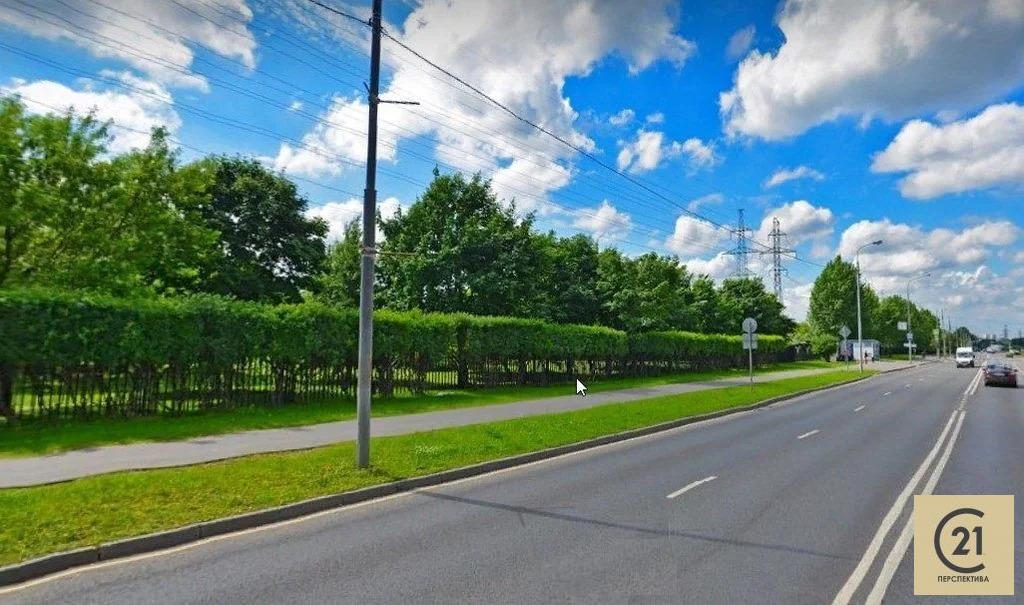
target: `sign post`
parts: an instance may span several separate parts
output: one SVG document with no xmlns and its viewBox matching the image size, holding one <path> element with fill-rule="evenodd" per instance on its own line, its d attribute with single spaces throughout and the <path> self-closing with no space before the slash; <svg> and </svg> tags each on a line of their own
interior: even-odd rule
<svg viewBox="0 0 1024 605">
<path fill-rule="evenodd" d="M 843 340 L 843 351 L 846 358 L 848 369 L 850 364 L 850 358 L 852 355 L 852 348 L 848 350 L 849 343 L 848 342 L 848 337 L 851 333 L 850 329 L 844 324 L 839 331 L 839 333 Z"/>
<path fill-rule="evenodd" d="M 748 317 L 742 321 L 743 339 L 743 348 L 748 350 L 748 355 L 749 373 L 751 389 L 753 388 L 753 350 L 757 348 L 757 334 L 756 336 L 757 323 L 754 318 Z"/>
</svg>

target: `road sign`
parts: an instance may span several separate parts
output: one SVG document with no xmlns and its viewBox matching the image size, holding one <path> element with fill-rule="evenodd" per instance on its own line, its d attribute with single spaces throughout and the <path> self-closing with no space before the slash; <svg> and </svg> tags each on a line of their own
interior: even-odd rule
<svg viewBox="0 0 1024 605">
<path fill-rule="evenodd" d="M 907 330 L 908 328 L 907 322 L 903 321 L 899 321 L 897 325 L 898 329 L 901 330 Z"/>
<path fill-rule="evenodd" d="M 838 333 L 845 339 L 851 334 L 851 330 L 845 325 L 843 325 Z"/>
<path fill-rule="evenodd" d="M 914 336 L 913 332 L 908 331 L 906 334 L 907 342 L 913 342 L 914 340 Z"/>
<path fill-rule="evenodd" d="M 743 349 L 748 351 L 748 357 L 749 371 L 751 390 L 753 387 L 753 350 L 757 348 L 757 336 L 755 332 L 757 329 L 757 321 L 751 317 L 747 317 L 742 321 L 743 339 Z"/>
<path fill-rule="evenodd" d="M 582 383 L 578 378 L 576 381 L 576 393 L 579 395 L 586 396 L 586 391 L 588 387 Z"/>
</svg>

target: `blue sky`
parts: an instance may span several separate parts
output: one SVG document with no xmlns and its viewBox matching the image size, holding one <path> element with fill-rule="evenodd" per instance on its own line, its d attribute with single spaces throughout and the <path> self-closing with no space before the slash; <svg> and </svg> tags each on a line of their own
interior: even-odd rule
<svg viewBox="0 0 1024 605">
<path fill-rule="evenodd" d="M 930 271 L 931 276 L 915 283 L 914 299 L 979 332 L 1024 328 L 1024 202 L 1024 5 L 1014 0 L 919 5 L 908 0 L 814 0 L 770 2 L 568 1 L 384 1 L 388 32 L 523 116 L 574 143 L 574 150 L 528 127 L 386 40 L 382 97 L 420 102 L 421 106 L 383 105 L 379 197 L 385 214 L 414 202 L 434 169 L 477 171 L 494 178 L 495 190 L 535 215 L 539 227 L 564 233 L 585 232 L 634 255 L 653 250 L 679 256 L 694 270 L 722 279 L 736 270 L 735 258 L 721 253 L 736 245 L 725 230 L 743 207 L 757 250 L 766 244 L 771 217 L 778 217 L 798 258 L 787 260 L 784 298 L 792 316 L 803 318 L 811 283 L 824 262 L 836 254 L 849 258 L 859 244 L 881 237 L 887 243 L 861 256 L 866 278 L 884 294 L 903 290 L 907 280 Z M 125 0 L 1 0 L 0 5 L 0 87 L 21 95 L 34 112 L 73 106 L 115 121 L 115 152 L 141 143 L 150 126 L 167 125 L 188 159 L 209 152 L 250 154 L 295 177 L 316 213 L 338 230 L 358 213 L 365 155 L 367 28 L 301 0 L 161 0 L 143 4 Z M 330 6 L 365 19 L 369 4 L 329 1 Z M 749 267 L 768 281 L 767 265 L 760 256 Z M 577 148 L 629 177 L 599 165 Z"/>
</svg>

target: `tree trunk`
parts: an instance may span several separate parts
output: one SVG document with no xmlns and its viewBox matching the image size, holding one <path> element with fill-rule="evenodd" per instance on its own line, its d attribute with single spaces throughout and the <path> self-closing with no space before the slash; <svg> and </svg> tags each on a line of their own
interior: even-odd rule
<svg viewBox="0 0 1024 605">
<path fill-rule="evenodd" d="M 0 363 L 0 415 L 10 419 L 14 418 L 13 397 L 14 368 L 12 363 Z"/>
</svg>

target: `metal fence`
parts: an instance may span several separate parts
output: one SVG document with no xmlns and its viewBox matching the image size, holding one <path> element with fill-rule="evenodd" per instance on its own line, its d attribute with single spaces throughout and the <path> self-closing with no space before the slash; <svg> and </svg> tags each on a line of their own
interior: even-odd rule
<svg viewBox="0 0 1024 605">
<path fill-rule="evenodd" d="M 259 358 L 229 365 L 124 364 L 109 366 L 90 364 L 60 366 L 0 364 L 0 400 L 19 418 L 67 418 L 124 417 L 186 413 L 251 406 L 275 406 L 350 400 L 354 395 L 356 383 L 355 363 L 325 364 L 312 361 L 283 364 Z M 588 381 L 630 376 L 651 376 L 746 366 L 745 355 L 671 359 L 630 356 L 595 359 L 511 359 L 496 357 L 466 360 L 455 355 L 435 360 L 417 356 L 383 358 L 376 361 L 373 376 L 374 396 L 384 398 L 421 394 L 431 391 L 572 383 L 577 378 Z M 755 356 L 757 364 L 795 360 L 796 352 L 792 349 Z"/>
</svg>

